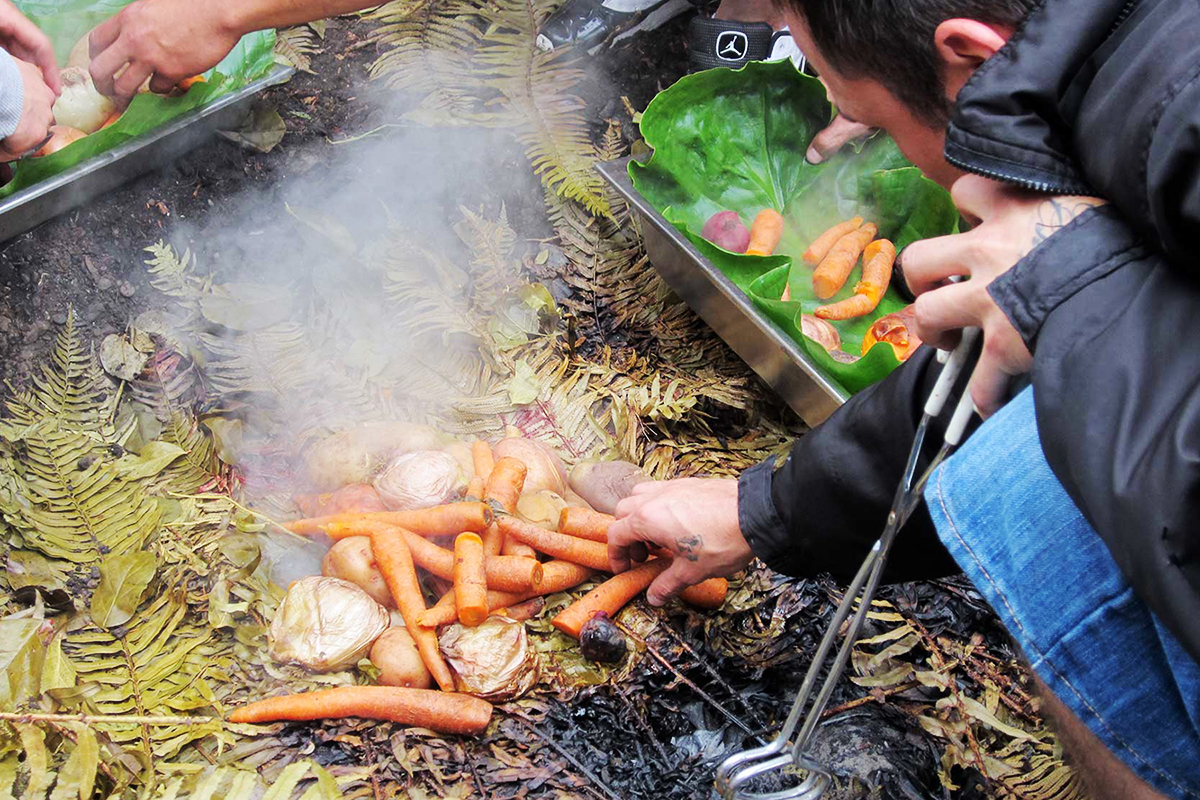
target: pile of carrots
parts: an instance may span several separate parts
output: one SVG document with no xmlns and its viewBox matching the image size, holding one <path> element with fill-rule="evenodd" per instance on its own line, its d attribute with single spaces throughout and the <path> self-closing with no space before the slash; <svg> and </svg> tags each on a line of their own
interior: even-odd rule
<svg viewBox="0 0 1200 800">
<path fill-rule="evenodd" d="M 815 239 L 802 256 L 804 261 L 814 268 L 812 279 L 814 292 L 819 299 L 828 299 L 842 289 L 861 256 L 862 260 L 862 278 L 854 285 L 854 295 L 837 302 L 816 307 L 814 314 L 817 318 L 829 320 L 844 320 L 866 315 L 875 310 L 889 286 L 897 251 L 893 243 L 886 239 L 875 239 L 878 229 L 874 223 L 864 222 L 863 217 L 855 217 L 830 228 Z"/>
<path fill-rule="evenodd" d="M 491 706 L 484 700 L 455 692 L 454 678 L 438 647 L 437 627 L 457 621 L 467 627 L 477 626 L 490 616 L 534 598 L 566 591 L 609 569 L 606 532 L 614 517 L 579 507 L 564 508 L 556 531 L 526 523 L 515 515 L 527 470 L 523 462 L 510 456 L 494 460 L 488 443 L 477 440 L 472 449 L 476 475 L 466 491 L 469 499 L 421 510 L 348 512 L 298 520 L 286 526 L 293 532 L 303 534 L 324 533 L 336 541 L 350 536 L 368 536 L 375 562 L 427 669 L 442 691 L 379 686 L 346 687 L 265 699 L 239 708 L 229 718 L 235 722 L 326 719 L 353 716 L 387 720 L 451 733 L 480 734 L 490 721 Z M 670 564 L 670 553 L 656 552 L 648 562 L 607 579 L 551 620 L 556 628 L 578 639 L 582 625 L 599 612 L 614 616 Z M 724 601 L 728 583 L 720 577 L 689 588 L 681 595 L 686 602 L 702 608 L 719 608 Z M 427 608 L 417 568 L 453 583 L 436 604 Z M 427 537 L 454 536 L 453 551 L 440 546 Z"/>
</svg>

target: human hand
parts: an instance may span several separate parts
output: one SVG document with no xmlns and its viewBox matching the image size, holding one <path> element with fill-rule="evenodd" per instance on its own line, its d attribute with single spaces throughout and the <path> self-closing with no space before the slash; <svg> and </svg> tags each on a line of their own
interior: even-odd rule
<svg viewBox="0 0 1200 800">
<path fill-rule="evenodd" d="M 149 76 L 151 91 L 169 93 L 179 81 L 203 72 L 216 65 L 238 42 L 242 33 L 226 22 L 221 10 L 225 3 L 199 3 L 194 0 L 137 0 L 94 29 L 90 35 L 91 74 L 96 88 L 105 95 L 131 98 Z"/>
<path fill-rule="evenodd" d="M 672 565 L 658 576 L 646 591 L 650 605 L 660 606 L 685 588 L 711 577 L 729 575 L 747 566 L 754 557 L 740 529 L 738 517 L 738 484 L 735 479 L 686 479 L 644 482 L 635 486 L 631 495 L 620 502 L 615 511 L 616 520 L 608 529 L 609 558 L 614 572 L 626 571 L 633 561 L 646 559 L 648 545 L 663 548 L 675 556 Z"/>
<path fill-rule="evenodd" d="M 19 11 L 13 3 L 8 0 L 0 0 L 0 47 L 16 58 L 34 65 L 40 70 L 44 82 L 56 96 L 61 93 L 62 85 L 59 70 L 49 38 Z"/>
<path fill-rule="evenodd" d="M 829 124 L 815 135 L 806 153 L 806 160 L 812 164 L 819 164 L 834 154 L 849 142 L 869 135 L 874 129 L 861 123 L 852 121 L 843 116 L 839 113 Z"/>
<path fill-rule="evenodd" d="M 976 226 L 968 232 L 914 242 L 902 250 L 901 265 L 906 281 L 917 299 L 914 307 L 916 332 L 922 341 L 943 349 L 953 348 L 962 327 L 980 327 L 985 341 L 968 388 L 978 410 L 984 419 L 1001 406 L 1009 379 L 1028 370 L 1033 359 L 1018 332 L 990 295 L 988 286 L 1045 240 L 1089 208 L 1105 204 L 1102 199 L 1080 196 L 1046 196 L 971 174 L 956 180 L 950 193 L 958 210 Z M 951 276 L 963 276 L 971 279 L 949 284 Z"/>
<path fill-rule="evenodd" d="M 53 107 L 57 94 L 46 84 L 42 70 L 36 65 L 18 58 L 14 58 L 23 82 L 23 107 L 21 117 L 16 130 L 0 143 L 0 161 L 12 161 L 41 145 L 49 135 L 49 128 L 54 122 Z"/>
</svg>

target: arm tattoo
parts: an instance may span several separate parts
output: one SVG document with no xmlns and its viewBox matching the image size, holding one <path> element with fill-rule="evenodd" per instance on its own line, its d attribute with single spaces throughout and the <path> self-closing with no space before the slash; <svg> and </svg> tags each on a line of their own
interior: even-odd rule
<svg viewBox="0 0 1200 800">
<path fill-rule="evenodd" d="M 1078 216 L 1087 210 L 1103 203 L 1103 201 L 1087 198 L 1050 198 L 1040 204 L 1037 210 L 1038 218 L 1035 224 L 1031 247 L 1035 248 L 1059 230 L 1067 225 Z"/>
<path fill-rule="evenodd" d="M 685 537 L 678 537 L 676 541 L 676 546 L 680 556 L 692 562 L 698 561 L 700 557 L 699 551 L 703 546 L 703 540 L 701 536 L 696 534 Z"/>
</svg>

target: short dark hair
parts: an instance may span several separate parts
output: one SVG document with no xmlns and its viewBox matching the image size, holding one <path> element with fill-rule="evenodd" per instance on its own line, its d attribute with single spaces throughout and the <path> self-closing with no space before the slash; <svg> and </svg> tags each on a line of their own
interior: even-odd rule
<svg viewBox="0 0 1200 800">
<path fill-rule="evenodd" d="M 950 106 L 946 98 L 941 65 L 933 40 L 937 26 L 947 19 L 962 18 L 1015 27 L 1043 0 L 773 0 L 778 7 L 791 10 L 803 17 L 821 54 L 834 69 L 849 78 L 868 78 L 878 81 L 918 115 L 935 124 L 944 125 L 949 118 Z"/>
</svg>

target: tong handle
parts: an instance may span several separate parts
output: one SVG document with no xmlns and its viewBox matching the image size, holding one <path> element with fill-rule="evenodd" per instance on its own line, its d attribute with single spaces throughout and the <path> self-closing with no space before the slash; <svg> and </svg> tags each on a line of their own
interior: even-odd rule
<svg viewBox="0 0 1200 800">
<path fill-rule="evenodd" d="M 960 341 L 948 358 L 924 406 L 924 414 L 931 418 L 940 415 L 954 386 L 966 365 L 971 351 L 980 333 L 980 329 L 972 327 L 963 329 Z"/>
</svg>

